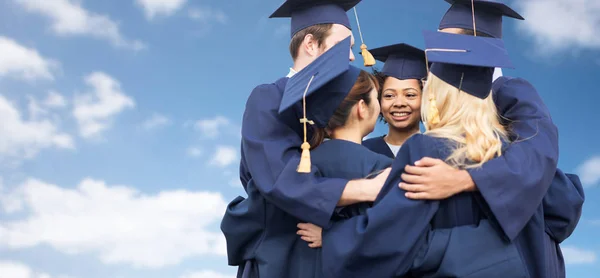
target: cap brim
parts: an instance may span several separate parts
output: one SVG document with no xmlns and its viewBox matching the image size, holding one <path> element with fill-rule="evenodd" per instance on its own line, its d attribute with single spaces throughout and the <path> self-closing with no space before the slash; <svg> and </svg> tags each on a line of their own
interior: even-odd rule
<svg viewBox="0 0 600 278">
<path fill-rule="evenodd" d="M 525 20 L 522 16 L 514 10 L 505 4 L 500 2 L 492 1 L 476 0 L 474 2 L 476 10 L 478 6 L 491 11 L 501 14 L 505 16 L 521 20 Z M 453 4 L 462 4 L 466 5 L 471 6 L 472 0 L 444 0 L 452 5 Z M 474 11 L 477 12 L 477 10 Z"/>
</svg>

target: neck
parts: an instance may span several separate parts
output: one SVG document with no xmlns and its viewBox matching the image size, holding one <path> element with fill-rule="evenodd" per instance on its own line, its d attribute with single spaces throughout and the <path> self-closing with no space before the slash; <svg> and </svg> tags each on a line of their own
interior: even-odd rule
<svg viewBox="0 0 600 278">
<path fill-rule="evenodd" d="M 358 144 L 362 144 L 362 140 L 363 136 L 361 131 L 358 127 L 354 127 L 351 126 L 347 127 L 342 127 L 332 131 L 331 137 L 334 139 L 344 140 L 356 143 Z"/>
<path fill-rule="evenodd" d="M 297 72 L 299 72 L 311 63 L 315 59 L 310 59 L 306 57 L 298 57 L 294 62 L 294 64 L 292 68 Z"/>
<path fill-rule="evenodd" d="M 397 130 L 390 126 L 388 134 L 384 137 L 384 140 L 388 143 L 392 145 L 400 146 L 401 145 L 411 136 L 419 132 L 419 125 L 416 125 L 416 126 L 408 128 L 404 130 Z"/>
</svg>

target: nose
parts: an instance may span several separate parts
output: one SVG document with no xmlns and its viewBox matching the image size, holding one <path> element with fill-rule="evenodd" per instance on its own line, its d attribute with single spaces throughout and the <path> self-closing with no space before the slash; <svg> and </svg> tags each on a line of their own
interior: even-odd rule
<svg viewBox="0 0 600 278">
<path fill-rule="evenodd" d="M 355 57 L 352 51 L 353 50 L 350 50 L 349 57 L 350 62 L 353 62 L 355 59 Z"/>
<path fill-rule="evenodd" d="M 399 96 L 394 99 L 394 101 L 393 106 L 400 107 L 405 106 L 406 104 L 405 99 L 402 97 Z"/>
</svg>

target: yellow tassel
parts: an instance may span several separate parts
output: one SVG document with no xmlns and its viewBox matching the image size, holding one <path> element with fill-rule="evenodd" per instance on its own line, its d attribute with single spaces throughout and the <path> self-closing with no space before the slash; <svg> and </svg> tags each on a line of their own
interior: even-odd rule
<svg viewBox="0 0 600 278">
<path fill-rule="evenodd" d="M 433 125 L 437 124 L 440 122 L 439 111 L 437 107 L 436 99 L 434 98 L 430 98 L 429 114 L 428 121 Z"/>
<path fill-rule="evenodd" d="M 364 62 L 364 66 L 369 67 L 370 67 L 376 64 L 376 62 L 372 54 L 367 50 L 367 46 L 364 44 L 362 44 L 360 48 L 361 48 L 361 54 L 363 57 Z"/>
<path fill-rule="evenodd" d="M 301 146 L 302 150 L 301 159 L 297 169 L 297 172 L 302 173 L 310 173 L 311 171 L 311 164 L 310 149 L 310 145 L 308 142 L 304 142 Z"/>
</svg>

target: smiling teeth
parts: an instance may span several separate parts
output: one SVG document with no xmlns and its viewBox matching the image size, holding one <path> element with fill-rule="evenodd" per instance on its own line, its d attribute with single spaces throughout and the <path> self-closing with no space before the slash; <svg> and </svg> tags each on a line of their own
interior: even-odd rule
<svg viewBox="0 0 600 278">
<path fill-rule="evenodd" d="M 406 112 L 395 112 L 391 114 L 394 116 L 398 116 L 400 117 L 407 116 L 410 114 Z"/>
</svg>

